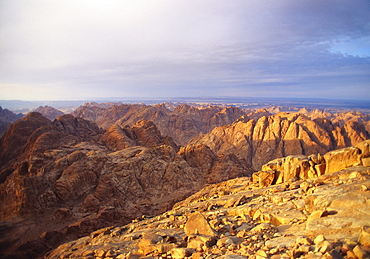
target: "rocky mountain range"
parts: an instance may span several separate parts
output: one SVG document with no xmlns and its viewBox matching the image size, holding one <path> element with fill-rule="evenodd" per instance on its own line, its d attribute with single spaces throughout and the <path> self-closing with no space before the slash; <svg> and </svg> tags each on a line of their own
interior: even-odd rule
<svg viewBox="0 0 370 259">
<path fill-rule="evenodd" d="M 195 144 L 203 144 L 209 146 L 217 155 L 235 154 L 238 158 L 243 159 L 256 170 L 260 169 L 262 165 L 273 159 L 290 155 L 305 155 L 321 153 L 322 154 L 331 150 L 353 145 L 364 140 L 368 139 L 369 135 L 363 122 L 352 120 L 346 120 L 339 123 L 320 117 L 312 119 L 308 116 L 301 113 L 288 113 L 283 112 L 273 115 L 260 117 L 257 121 L 246 117 L 242 117 L 232 124 L 215 128 L 208 133 L 193 139 L 190 143 Z"/>
<path fill-rule="evenodd" d="M 197 107 L 185 104 L 178 105 L 173 109 L 168 109 L 164 103 L 156 105 L 132 104 L 126 104 L 106 106 L 101 104 L 97 105 L 94 103 L 87 103 L 77 108 L 72 114 L 77 117 L 79 117 L 96 122 L 98 126 L 106 129 L 115 124 L 122 126 L 132 126 L 139 120 L 149 120 L 154 122 L 163 135 L 172 137 L 177 144 L 184 145 L 192 138 L 200 133 L 205 133 L 217 126 L 229 124 L 246 113 L 239 108 L 231 107 L 207 106 Z"/>
<path fill-rule="evenodd" d="M 290 121 L 295 120 L 294 116 L 302 115 L 327 131 L 339 130 L 335 127 L 343 128 L 346 123 L 359 123 L 360 127 L 365 127 L 365 131 L 370 132 L 370 116 L 367 114 L 353 111 L 332 113 L 326 111 L 315 109 L 309 110 L 305 109 L 301 109 L 294 112 L 285 113 L 280 111 L 279 107 L 271 107 L 268 109 L 241 109 L 237 107 L 227 106 L 197 105 L 199 106 L 184 104 L 174 105 L 171 103 L 166 103 L 155 105 L 134 104 L 94 103 L 87 103 L 77 108 L 72 114 L 77 117 L 79 117 L 96 122 L 98 126 L 107 129 L 114 124 L 122 126 L 132 126 L 139 120 L 148 120 L 153 121 L 164 136 L 170 136 L 179 145 L 186 145 L 193 138 L 209 132 L 216 127 L 232 124 L 234 122 L 239 119 L 246 122 L 252 119 L 256 121 L 262 117 L 269 117 L 276 114 L 282 119 Z M 347 146 L 352 143 L 346 143 Z M 273 116 L 272 120 L 276 119 Z M 337 147 L 330 147 L 332 149 Z M 333 125 L 327 125 L 328 123 Z"/>
<path fill-rule="evenodd" d="M 152 122 L 140 120 L 132 127 L 121 128 L 115 125 L 105 131 L 99 129 L 95 123 L 68 115 L 63 115 L 52 122 L 39 113 L 31 113 L 12 125 L 0 141 L 0 163 L 1 167 L 0 178 L 0 215 L 2 235 L 0 242 L 1 250 L 18 258 L 25 258 L 38 256 L 58 244 L 85 235 L 98 228 L 113 224 L 126 224 L 132 219 L 142 215 L 156 215 L 168 209 L 174 204 L 209 184 L 241 176 L 248 176 L 253 171 L 234 155 L 218 157 L 205 145 L 192 145 L 179 148 L 169 137 L 163 137 Z"/>
<path fill-rule="evenodd" d="M 302 179 L 319 176 L 327 173 L 324 168 L 332 167 L 323 154 L 334 149 L 357 145 L 370 137 L 366 128 L 367 118 L 365 114 L 347 113 L 331 119 L 332 114 L 315 112 L 279 113 L 272 115 L 266 110 L 243 110 L 233 107 L 201 106 L 181 105 L 174 107 L 164 104 L 152 106 L 148 105 L 100 104 L 81 105 L 74 113 L 60 116 L 53 121 L 34 111 L 12 125 L 0 140 L 0 238 L 0 258 L 37 258 L 59 245 L 89 234 L 97 229 L 109 226 L 121 226 L 138 217 L 142 219 L 159 215 L 172 208 L 175 203 L 181 201 L 205 187 L 239 177 L 251 177 L 253 172 L 258 171 L 251 179 L 270 184 L 278 184 L 303 175 Z M 286 162 L 291 168 L 302 167 L 302 174 L 296 168 L 283 178 Z M 288 155 L 299 155 L 310 156 L 306 160 L 299 157 L 276 161 Z"/>
<path fill-rule="evenodd" d="M 314 161 L 313 157 L 304 156 L 280 158 L 281 169 L 271 170 L 271 163 L 263 167 L 269 171 L 260 171 L 249 177 L 238 178 L 221 183 L 208 186 L 197 193 L 182 201 L 166 212 L 153 218 L 136 220 L 126 226 L 104 228 L 93 232 L 83 238 L 67 243 L 48 253 L 44 258 L 114 258 L 118 259 L 135 258 L 181 258 L 266 259 L 312 258 L 325 259 L 365 259 L 370 257 L 370 228 L 369 224 L 370 202 L 370 140 L 358 144 L 357 146 L 329 152 L 324 155 L 322 161 Z M 314 175 L 304 174 L 305 169 L 324 164 L 323 174 Z M 268 181 L 270 177 L 278 179 L 283 175 L 278 182 Z M 291 170 L 297 167 L 301 170 Z"/>
<path fill-rule="evenodd" d="M 36 112 L 40 113 L 47 118 L 52 121 L 60 116 L 64 115 L 65 114 L 61 111 L 50 106 L 46 105 L 44 106 L 40 106 L 33 111 Z"/>
<path fill-rule="evenodd" d="M 3 109 L 0 105 L 0 137 L 4 134 L 11 124 L 17 120 L 19 120 L 23 115 L 20 114 L 16 114 L 11 111 L 7 109 Z"/>
</svg>

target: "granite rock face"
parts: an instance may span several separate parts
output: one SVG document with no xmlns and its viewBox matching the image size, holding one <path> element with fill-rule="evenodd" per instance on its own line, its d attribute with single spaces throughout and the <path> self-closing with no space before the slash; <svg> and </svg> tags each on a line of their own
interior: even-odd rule
<svg viewBox="0 0 370 259">
<path fill-rule="evenodd" d="M 0 252 L 18 258 L 37 257 L 59 244 L 88 234 L 96 229 L 108 226 L 125 224 L 138 217 L 157 215 L 167 210 L 175 203 L 196 192 L 208 184 L 222 181 L 237 177 L 251 175 L 252 171 L 241 161 L 234 156 L 218 157 L 206 146 L 189 146 L 184 149 L 179 149 L 171 138 L 162 136 L 156 126 L 150 121 L 139 121 L 131 127 L 113 126 L 106 131 L 98 128 L 95 123 L 70 115 L 60 116 L 52 122 L 40 114 L 34 112 L 12 125 L 0 141 L 0 215 L 2 235 L 0 239 Z"/>
<path fill-rule="evenodd" d="M 197 143 L 207 145 L 218 155 L 234 154 L 240 159 L 245 159 L 249 165 L 256 170 L 260 170 L 262 166 L 269 161 L 290 155 L 300 155 L 323 154 L 329 151 L 355 145 L 360 142 L 368 139 L 369 135 L 363 123 L 354 121 L 347 121 L 342 125 L 323 118 L 312 119 L 300 113 L 280 113 L 270 116 L 264 116 L 256 120 L 246 120 L 242 119 L 237 121 L 232 124 L 215 128 L 209 133 L 194 139 L 189 143 L 193 144 Z"/>
</svg>

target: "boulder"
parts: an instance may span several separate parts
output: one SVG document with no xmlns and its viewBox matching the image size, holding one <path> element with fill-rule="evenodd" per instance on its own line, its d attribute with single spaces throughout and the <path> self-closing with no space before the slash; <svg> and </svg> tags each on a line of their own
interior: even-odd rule
<svg viewBox="0 0 370 259">
<path fill-rule="evenodd" d="M 208 222 L 202 214 L 198 211 L 189 215 L 187 221 L 185 225 L 184 232 L 185 230 L 186 235 L 190 236 L 191 235 L 198 235 L 215 236 L 216 234 L 214 230 L 211 227 Z"/>
<path fill-rule="evenodd" d="M 360 153 L 360 149 L 359 149 L 355 147 L 347 147 L 349 148 L 345 148 L 328 152 L 324 156 L 324 158 L 326 162 L 326 169 L 325 174 L 327 174 L 338 171 L 342 170 L 349 167 L 360 165 L 361 163 L 360 156 L 359 158 Z"/>
</svg>

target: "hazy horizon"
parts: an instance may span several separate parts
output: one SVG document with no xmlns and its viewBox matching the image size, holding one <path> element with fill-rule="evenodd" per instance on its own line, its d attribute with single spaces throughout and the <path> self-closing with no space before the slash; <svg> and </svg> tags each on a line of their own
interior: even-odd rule
<svg viewBox="0 0 370 259">
<path fill-rule="evenodd" d="M 238 0 L 234 1 L 186 0 L 173 1 L 167 0 L 159 1 L 149 0 L 67 1 L 45 0 L 36 1 L 16 0 L 5 0 L 0 2 L 0 32 L 2 36 L 0 43 L 0 99 L 27 100 L 74 100 L 118 97 L 127 98 L 185 98 L 210 97 L 303 98 L 320 98 L 338 100 L 370 100 L 370 3 L 366 0 L 342 1 L 302 1 L 288 0 L 276 1 Z"/>
<path fill-rule="evenodd" d="M 341 100 L 317 98 L 284 98 L 250 97 L 218 97 L 214 98 L 208 97 L 201 97 L 187 98 L 183 97 L 173 98 L 121 98 L 116 97 L 112 98 L 91 99 L 71 100 L 0 100 L 0 106 L 5 109 L 9 109 L 15 111 L 20 111 L 25 112 L 33 110 L 40 106 L 50 106 L 56 108 L 78 107 L 86 103 L 105 103 L 140 104 L 153 105 L 165 103 L 181 104 L 184 103 L 189 104 L 220 105 L 224 105 L 249 108 L 260 107 L 272 107 L 274 106 L 316 109 L 347 110 L 359 110 L 365 112 L 370 112 L 370 103 L 366 100 Z"/>
</svg>

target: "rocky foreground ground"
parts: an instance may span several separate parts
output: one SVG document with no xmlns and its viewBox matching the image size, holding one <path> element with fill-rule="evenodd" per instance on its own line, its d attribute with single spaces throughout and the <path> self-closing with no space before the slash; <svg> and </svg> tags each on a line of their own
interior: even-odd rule
<svg viewBox="0 0 370 259">
<path fill-rule="evenodd" d="M 142 217 L 125 226 L 100 229 L 83 238 L 62 245 L 45 255 L 45 258 L 217 258 L 253 258 L 257 259 L 268 258 L 331 258 L 335 259 L 346 258 L 357 259 L 370 258 L 370 193 L 369 140 L 353 148 L 348 148 L 328 153 L 324 157 L 327 164 L 326 170 L 316 171 L 317 175 L 310 174 L 312 168 L 320 169 L 321 165 L 319 159 L 299 157 L 298 162 L 285 158 L 274 163 L 289 170 L 290 174 L 281 169 L 273 171 L 270 164 L 265 171 L 258 172 L 251 177 L 238 178 L 218 184 L 210 185 L 175 206 L 165 213 L 153 218 Z M 298 169 L 292 170 L 293 164 Z M 314 164 L 315 159 L 320 163 Z"/>
</svg>

